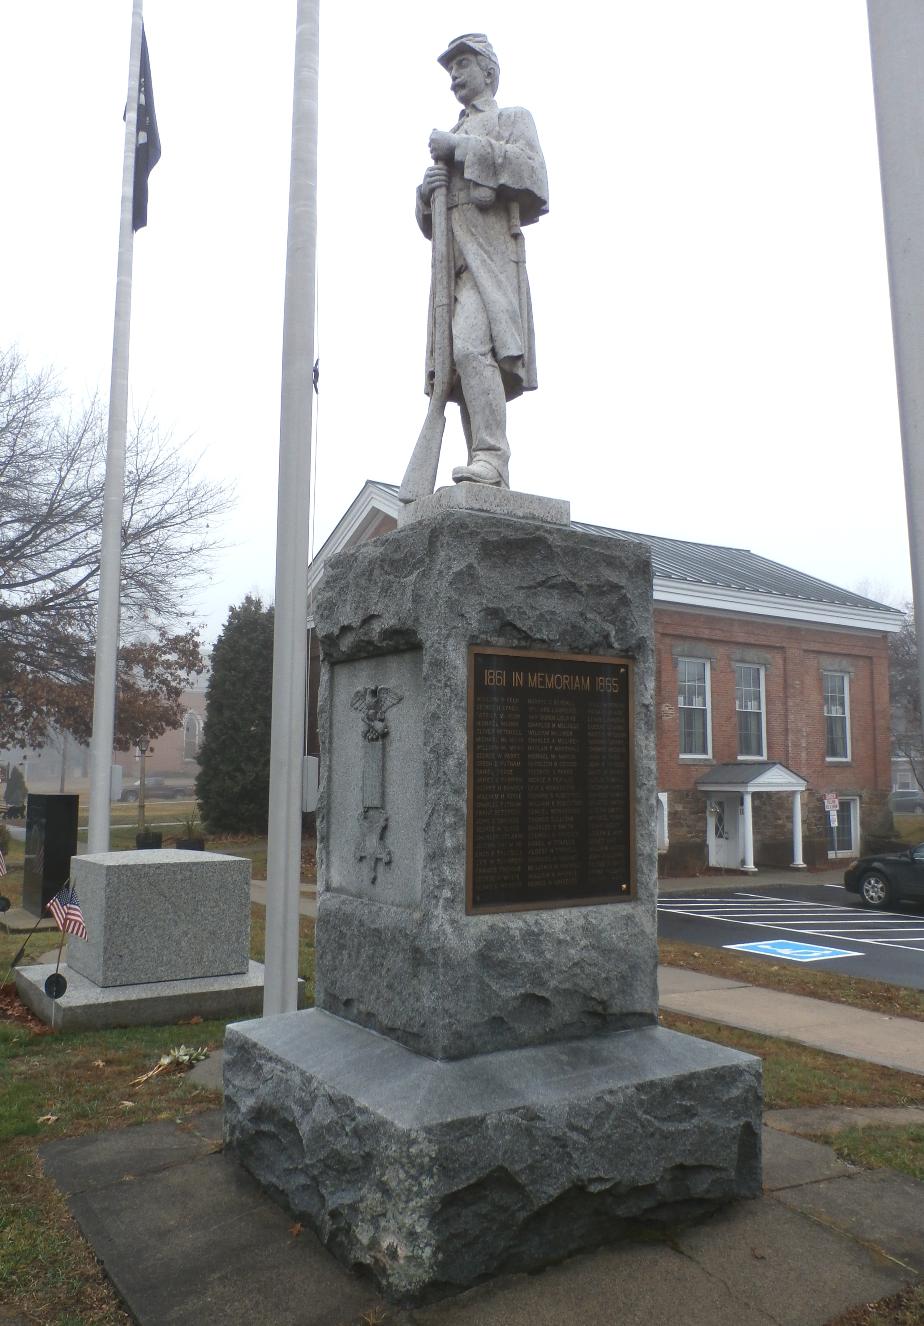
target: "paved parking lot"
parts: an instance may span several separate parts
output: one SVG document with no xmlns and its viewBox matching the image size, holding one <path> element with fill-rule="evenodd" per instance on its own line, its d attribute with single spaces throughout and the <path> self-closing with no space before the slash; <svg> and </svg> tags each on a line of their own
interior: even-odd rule
<svg viewBox="0 0 924 1326">
<path fill-rule="evenodd" d="M 811 965 L 924 990 L 924 907 L 902 906 L 891 912 L 874 912 L 861 907 L 842 887 L 829 885 L 794 885 L 765 892 L 745 888 L 734 892 L 704 889 L 689 893 L 665 896 L 658 902 L 660 936 L 712 947 L 738 948 L 743 945 L 758 945 L 756 952 L 774 962 L 805 961 Z"/>
</svg>

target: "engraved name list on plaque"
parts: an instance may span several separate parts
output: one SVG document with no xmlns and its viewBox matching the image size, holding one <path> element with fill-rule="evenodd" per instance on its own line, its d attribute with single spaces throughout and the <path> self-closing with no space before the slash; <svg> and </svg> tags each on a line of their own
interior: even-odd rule
<svg viewBox="0 0 924 1326">
<path fill-rule="evenodd" d="M 633 661 L 627 658 L 471 647 L 469 651 L 468 725 L 467 913 L 603 904 L 634 897 Z"/>
</svg>

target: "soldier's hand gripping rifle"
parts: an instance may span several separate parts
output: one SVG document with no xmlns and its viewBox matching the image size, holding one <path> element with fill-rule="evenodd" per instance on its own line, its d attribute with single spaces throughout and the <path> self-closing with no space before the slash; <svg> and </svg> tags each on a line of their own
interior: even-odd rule
<svg viewBox="0 0 924 1326">
<path fill-rule="evenodd" d="M 453 372 L 451 334 L 453 284 L 451 239 L 449 230 L 447 188 L 445 184 L 436 186 L 431 197 L 434 378 L 426 418 L 403 479 L 399 494 L 401 502 L 411 502 L 434 491 L 445 423 L 445 410 L 452 385 Z"/>
</svg>

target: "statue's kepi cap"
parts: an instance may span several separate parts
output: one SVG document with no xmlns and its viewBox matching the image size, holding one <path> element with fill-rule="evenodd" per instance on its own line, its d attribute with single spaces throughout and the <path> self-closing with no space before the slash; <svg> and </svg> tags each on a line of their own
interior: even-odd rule
<svg viewBox="0 0 924 1326">
<path fill-rule="evenodd" d="M 462 50 L 467 50 L 486 57 L 499 72 L 499 61 L 485 33 L 467 33 L 456 38 L 451 41 L 444 52 L 438 58 L 438 63 L 448 71 L 453 58 Z"/>
</svg>

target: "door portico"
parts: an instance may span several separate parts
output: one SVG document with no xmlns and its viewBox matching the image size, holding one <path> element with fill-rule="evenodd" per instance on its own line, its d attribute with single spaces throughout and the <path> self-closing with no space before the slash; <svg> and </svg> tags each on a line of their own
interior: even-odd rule
<svg viewBox="0 0 924 1326">
<path fill-rule="evenodd" d="M 808 785 L 800 776 L 779 763 L 756 761 L 716 766 L 698 781 L 697 786 L 707 797 L 707 826 L 710 866 L 754 872 L 753 795 L 765 792 L 790 793 L 792 797 L 792 869 L 805 869 L 802 853 L 802 796 Z"/>
</svg>

